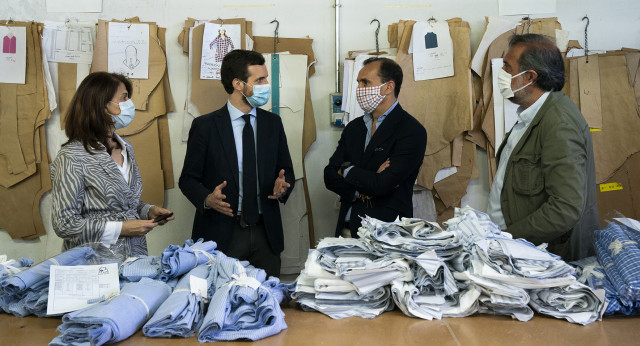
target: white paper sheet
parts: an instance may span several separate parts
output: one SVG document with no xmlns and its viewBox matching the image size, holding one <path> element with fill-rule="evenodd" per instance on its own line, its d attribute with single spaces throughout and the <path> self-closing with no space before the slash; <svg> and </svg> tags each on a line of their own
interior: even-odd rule
<svg viewBox="0 0 640 346">
<path fill-rule="evenodd" d="M 556 13 L 556 0 L 499 0 L 499 16 L 514 15 L 523 15 Z"/>
<path fill-rule="evenodd" d="M 344 112 L 347 110 L 347 106 L 349 102 L 349 87 L 351 82 L 353 66 L 354 66 L 354 60 L 347 60 L 345 59 L 343 63 L 344 68 L 343 73 L 343 77 L 342 88 L 343 98 L 341 106 L 341 111 Z"/>
<path fill-rule="evenodd" d="M 634 219 L 628 218 L 614 218 L 614 219 L 622 224 L 635 230 L 640 232 L 640 222 Z"/>
<path fill-rule="evenodd" d="M 110 298 L 118 295 L 120 291 L 118 269 L 118 263 L 109 263 L 111 264 L 93 265 L 67 266 L 61 266 L 51 265 L 50 270 L 49 291 L 48 296 L 47 315 L 56 315 L 80 309 Z"/>
<path fill-rule="evenodd" d="M 108 29 L 108 72 L 119 73 L 133 79 L 148 79 L 149 61 L 149 24 L 143 24 L 119 23 L 110 22 Z"/>
<path fill-rule="evenodd" d="M 26 62 L 26 27 L 0 26 L 0 36 L 2 48 L 0 55 L 0 83 L 6 83 L 25 84 Z"/>
<path fill-rule="evenodd" d="M 303 170 L 303 164 L 302 139 L 303 135 L 305 95 L 308 68 L 306 55 L 279 54 L 280 70 L 279 78 L 280 98 L 280 115 L 286 135 L 296 180 L 304 177 Z M 272 88 L 277 87 L 272 83 L 271 54 L 262 54 L 265 58 L 265 65 L 269 74 L 269 80 Z M 272 107 L 272 99 L 270 98 L 267 104 L 260 108 L 271 111 Z"/>
<path fill-rule="evenodd" d="M 225 55 L 232 50 L 241 48 L 241 28 L 240 24 L 222 25 L 214 23 L 205 23 L 205 27 L 203 35 L 200 79 L 221 79 L 220 72 L 222 61 Z"/>
<path fill-rule="evenodd" d="M 102 12 L 102 0 L 83 0 L 79 1 L 77 0 L 47 0 L 46 3 L 47 8 L 47 12 L 77 12 L 98 13 Z"/>
<path fill-rule="evenodd" d="M 569 36 L 569 31 L 558 29 L 555 30 L 556 40 L 556 45 L 561 52 L 566 52 L 568 46 Z"/>
<path fill-rule="evenodd" d="M 93 49 L 96 35 L 95 24 L 85 23 L 82 24 L 78 23 L 67 24 L 60 22 L 45 22 L 44 26 L 42 42 L 44 51 L 48 61 L 53 62 L 78 63 L 91 64 L 93 55 Z"/>
<path fill-rule="evenodd" d="M 414 78 L 416 81 L 434 79 L 448 77 L 454 75 L 453 55 L 453 43 L 450 35 L 448 23 L 444 21 L 436 22 L 416 22 L 413 27 L 412 38 L 414 73 Z"/>
<path fill-rule="evenodd" d="M 457 173 L 457 167 L 455 166 L 451 166 L 453 167 L 449 167 L 441 169 L 437 172 L 433 183 L 437 183 L 442 180 L 456 173 Z"/>
<path fill-rule="evenodd" d="M 504 122 L 504 99 L 500 93 L 499 88 L 497 83 L 498 77 L 498 72 L 503 66 L 503 58 L 495 58 L 491 59 L 492 73 L 492 79 L 494 112 L 494 117 L 495 147 L 498 148 L 502 142 L 505 133 Z"/>
<path fill-rule="evenodd" d="M 483 62 L 489 46 L 495 39 L 504 33 L 516 27 L 519 23 L 510 18 L 498 17 L 489 17 L 487 25 L 481 41 L 472 59 L 471 64 L 472 70 L 482 77 L 483 73 Z"/>
</svg>

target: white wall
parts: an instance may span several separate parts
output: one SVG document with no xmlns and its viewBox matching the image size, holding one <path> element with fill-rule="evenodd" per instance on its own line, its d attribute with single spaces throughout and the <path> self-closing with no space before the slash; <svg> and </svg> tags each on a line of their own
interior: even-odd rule
<svg viewBox="0 0 640 346">
<path fill-rule="evenodd" d="M 63 21 L 71 16 L 80 20 L 119 19 L 138 16 L 144 21 L 155 21 L 167 30 L 168 69 L 177 110 L 169 115 L 176 188 L 166 191 L 166 206 L 175 212 L 176 220 L 150 233 L 148 237 L 150 254 L 157 255 L 169 244 L 180 244 L 190 236 L 194 208 L 183 196 L 177 187 L 177 182 L 182 166 L 187 144 L 180 141 L 187 83 L 187 60 L 176 40 L 186 17 L 208 19 L 242 17 L 252 21 L 254 35 L 271 36 L 275 26 L 268 23 L 275 18 L 280 21 L 280 37 L 297 37 L 308 36 L 314 39 L 314 49 L 317 60 L 316 73 L 310 80 L 317 127 L 317 139 L 306 158 L 306 166 L 313 211 L 316 239 L 333 234 L 337 215 L 334 205 L 335 195 L 325 189 L 321 174 L 340 136 L 340 131 L 329 125 L 328 94 L 334 91 L 334 15 L 333 0 L 300 1 L 296 0 L 104 0 L 103 13 L 81 13 L 67 14 L 46 12 L 45 0 L 0 0 L 0 19 L 28 20 L 43 21 L 48 20 Z M 433 0 L 429 2 L 413 0 L 342 0 L 341 25 L 341 55 L 350 50 L 375 48 L 374 26 L 368 23 L 375 18 L 381 21 L 380 48 L 387 47 L 387 25 L 401 19 L 425 20 L 432 16 L 439 20 L 460 17 L 471 24 L 472 52 L 477 47 L 484 28 L 484 16 L 498 16 L 498 0 Z M 557 0 L 557 13 L 531 16 L 535 18 L 557 16 L 564 29 L 571 31 L 570 38 L 584 42 L 584 23 L 580 19 L 586 14 L 590 16 L 589 49 L 618 49 L 622 47 L 640 48 L 640 3 L 636 0 Z M 12 240 L 4 230 L 0 230 L 0 254 L 7 254 L 10 258 L 31 257 L 39 261 L 57 253 L 61 246 L 61 240 L 52 234 L 49 219 L 50 197 L 46 196 L 42 202 L 42 212 L 49 235 L 30 241 Z M 488 192 L 486 154 L 478 151 L 480 178 L 469 185 L 468 194 L 462 201 L 483 210 Z M 47 126 L 48 142 L 59 142 L 60 134 L 56 129 L 59 119 L 57 110 Z"/>
</svg>

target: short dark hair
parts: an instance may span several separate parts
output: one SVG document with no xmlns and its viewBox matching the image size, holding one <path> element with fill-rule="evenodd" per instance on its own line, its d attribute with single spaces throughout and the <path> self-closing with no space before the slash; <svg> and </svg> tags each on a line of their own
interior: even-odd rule
<svg viewBox="0 0 640 346">
<path fill-rule="evenodd" d="M 221 81 L 227 94 L 232 94 L 234 89 L 232 82 L 236 78 L 246 82 L 249 76 L 248 67 L 252 65 L 265 65 L 265 60 L 261 53 L 247 50 L 233 50 L 225 55 L 222 62 L 221 71 Z"/>
<path fill-rule="evenodd" d="M 384 84 L 390 81 L 393 81 L 395 85 L 394 92 L 395 97 L 397 98 L 399 94 L 401 88 L 403 77 L 403 73 L 401 67 L 394 61 L 388 58 L 380 57 L 372 57 L 365 60 L 363 64 L 366 65 L 370 63 L 376 62 L 380 62 L 380 69 L 379 67 L 378 75 L 381 79 Z"/>
<path fill-rule="evenodd" d="M 130 96 L 132 93 L 132 83 L 124 76 L 119 74 L 104 72 L 95 72 L 88 75 L 80 84 L 71 101 L 66 114 L 65 123 L 65 130 L 68 140 L 64 145 L 76 140 L 82 142 L 85 149 L 89 154 L 93 154 L 90 147 L 94 150 L 101 150 L 106 147 L 108 151 L 110 150 L 106 143 L 107 139 L 111 133 L 111 127 L 114 125 L 112 117 L 107 111 L 107 103 L 112 100 L 118 89 L 120 83 L 123 83 Z"/>
<path fill-rule="evenodd" d="M 509 48 L 522 43 L 525 47 L 518 61 L 520 69 L 518 72 L 529 70 L 534 70 L 538 75 L 536 81 L 536 85 L 543 90 L 548 91 L 552 90 L 559 91 L 563 88 L 565 81 L 564 61 L 559 50 L 553 41 L 547 36 L 536 34 L 524 34 L 522 35 L 513 35 L 510 39 Z"/>
</svg>

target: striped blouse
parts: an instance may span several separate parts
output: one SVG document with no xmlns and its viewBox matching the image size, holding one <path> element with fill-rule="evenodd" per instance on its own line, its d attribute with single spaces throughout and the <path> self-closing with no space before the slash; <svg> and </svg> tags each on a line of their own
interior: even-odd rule
<svg viewBox="0 0 640 346">
<path fill-rule="evenodd" d="M 85 244 L 101 242 L 108 221 L 125 221 L 135 219 L 148 219 L 148 212 L 151 206 L 141 201 L 142 183 L 140 172 L 135 159 L 133 147 L 124 139 L 128 162 L 130 166 L 128 184 L 118 168 L 117 164 L 105 150 L 93 150 L 93 156 L 85 150 L 81 142 L 75 141 L 62 147 L 51 166 L 52 192 L 53 201 L 52 212 L 52 221 L 54 232 L 64 240 L 64 250 Z M 147 254 L 146 236 L 140 237 L 121 237 L 111 246 L 112 250 L 127 257 Z"/>
</svg>

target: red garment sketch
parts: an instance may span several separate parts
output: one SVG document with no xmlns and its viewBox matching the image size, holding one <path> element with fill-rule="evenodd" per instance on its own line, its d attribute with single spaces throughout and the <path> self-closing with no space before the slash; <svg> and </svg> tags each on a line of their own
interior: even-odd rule
<svg viewBox="0 0 640 346">
<path fill-rule="evenodd" d="M 216 51 L 215 62 L 221 62 L 226 54 L 230 51 L 235 49 L 231 38 L 227 36 L 223 33 L 218 35 L 210 44 L 210 49 L 213 49 L 214 45 L 216 46 Z"/>
<path fill-rule="evenodd" d="M 11 37 L 7 36 L 6 35 L 3 39 L 3 53 L 7 53 L 14 54 L 16 53 L 16 37 L 12 35 Z"/>
</svg>

